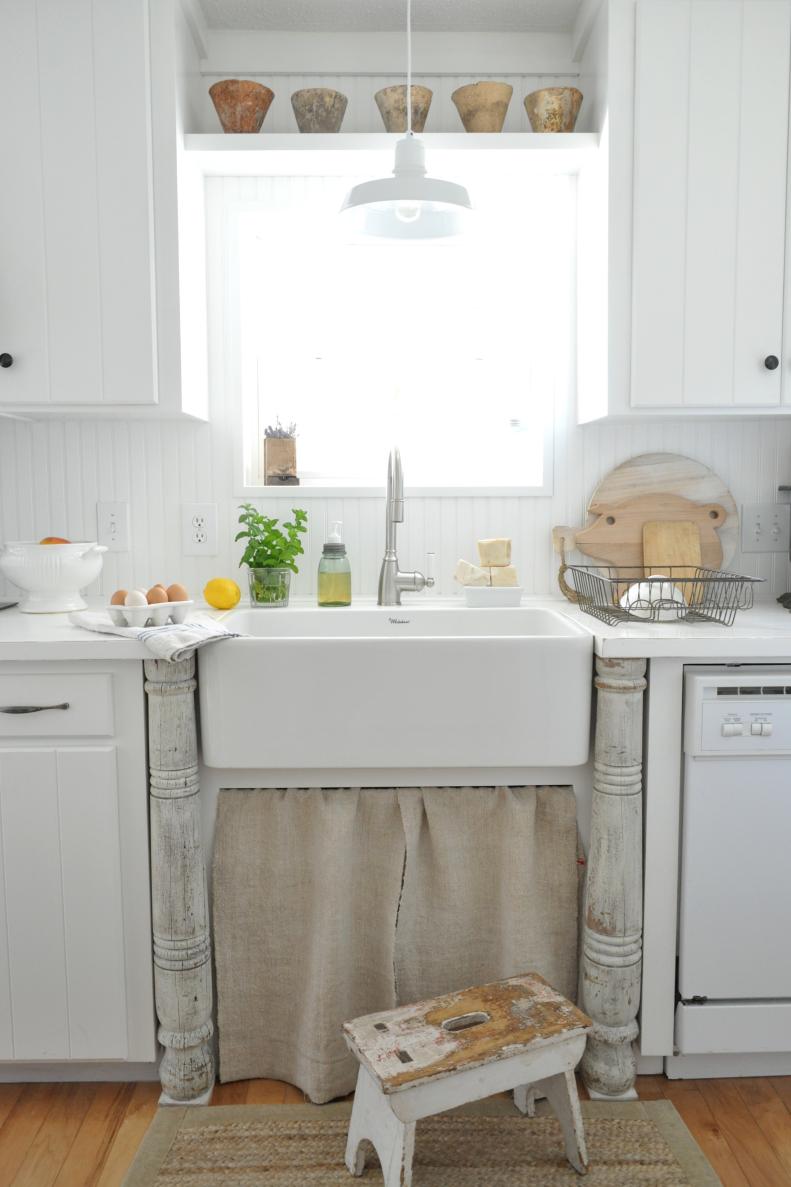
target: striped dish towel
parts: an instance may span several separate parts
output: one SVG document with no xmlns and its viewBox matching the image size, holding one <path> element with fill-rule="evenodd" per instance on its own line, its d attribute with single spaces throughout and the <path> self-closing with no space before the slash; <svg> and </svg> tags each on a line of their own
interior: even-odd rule
<svg viewBox="0 0 791 1187">
<path fill-rule="evenodd" d="M 158 627 L 119 627 L 114 625 L 106 612 L 80 611 L 70 614 L 69 619 L 73 624 L 88 630 L 130 638 L 143 643 L 154 658 L 175 662 L 188 658 L 195 649 L 217 640 L 240 637 L 239 633 L 230 631 L 207 615 L 194 616 L 189 620 L 179 624 L 169 624 Z"/>
</svg>

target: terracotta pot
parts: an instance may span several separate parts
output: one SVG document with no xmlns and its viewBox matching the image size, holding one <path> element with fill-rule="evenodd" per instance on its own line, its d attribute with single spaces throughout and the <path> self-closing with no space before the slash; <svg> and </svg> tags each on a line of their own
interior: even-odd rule
<svg viewBox="0 0 791 1187">
<path fill-rule="evenodd" d="M 327 88 L 306 88 L 292 94 L 291 102 L 300 133 L 337 133 L 340 129 L 348 102 L 347 97 L 338 91 Z"/>
<path fill-rule="evenodd" d="M 532 130 L 537 133 L 570 133 L 574 130 L 584 95 L 575 87 L 551 87 L 538 90 L 527 95 L 524 103 Z"/>
<path fill-rule="evenodd" d="M 228 133 L 258 133 L 275 95 L 271 89 L 255 81 L 232 79 L 216 82 L 208 90 L 224 131 Z"/>
<path fill-rule="evenodd" d="M 451 97 L 458 110 L 466 132 L 501 132 L 507 111 L 513 92 L 513 87 L 506 83 L 491 81 L 482 81 L 463 86 L 454 91 Z"/>
<path fill-rule="evenodd" d="M 376 92 L 374 97 L 387 132 L 406 133 L 406 84 L 388 86 Z M 412 85 L 411 90 L 411 102 L 412 130 L 418 133 L 423 132 L 433 96 L 432 90 L 424 86 Z"/>
</svg>

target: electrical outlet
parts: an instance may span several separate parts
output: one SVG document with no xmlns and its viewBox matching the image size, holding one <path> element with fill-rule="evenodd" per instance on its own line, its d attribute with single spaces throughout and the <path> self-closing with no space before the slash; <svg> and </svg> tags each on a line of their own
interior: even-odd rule
<svg viewBox="0 0 791 1187">
<path fill-rule="evenodd" d="M 741 552 L 770 553 L 788 553 L 791 546 L 791 504 L 755 504 L 742 506 L 741 537 Z"/>
<path fill-rule="evenodd" d="M 217 504 L 187 504 L 182 506 L 182 554 L 186 556 L 205 555 L 217 555 Z"/>
<path fill-rule="evenodd" d="M 128 552 L 130 548 L 129 513 L 129 506 L 127 502 L 116 501 L 114 502 L 98 502 L 97 507 L 97 542 L 106 546 L 110 552 Z"/>
</svg>

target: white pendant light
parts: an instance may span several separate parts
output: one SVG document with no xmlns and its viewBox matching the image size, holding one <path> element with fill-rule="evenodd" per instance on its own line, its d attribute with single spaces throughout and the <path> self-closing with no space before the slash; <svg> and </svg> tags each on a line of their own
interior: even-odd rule
<svg viewBox="0 0 791 1187">
<path fill-rule="evenodd" d="M 461 232 L 466 214 L 472 207 L 466 187 L 456 183 L 426 176 L 424 144 L 412 133 L 412 79 L 411 0 L 407 0 L 407 72 L 406 103 L 407 135 L 396 144 L 393 176 L 361 183 L 353 187 L 346 197 L 341 210 L 354 218 L 361 233 L 367 236 L 401 240 L 437 239 L 456 235 Z"/>
</svg>

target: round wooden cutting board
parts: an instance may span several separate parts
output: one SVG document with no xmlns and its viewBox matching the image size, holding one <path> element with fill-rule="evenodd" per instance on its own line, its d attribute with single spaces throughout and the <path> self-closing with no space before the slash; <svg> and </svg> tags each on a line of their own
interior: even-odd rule
<svg viewBox="0 0 791 1187">
<path fill-rule="evenodd" d="M 588 505 L 589 523 L 625 503 L 633 504 L 642 497 L 669 495 L 679 496 L 697 504 L 719 504 L 726 512 L 724 523 L 716 525 L 722 550 L 722 566 L 726 569 L 736 553 L 739 539 L 739 520 L 737 506 L 729 490 L 717 474 L 702 463 L 682 455 L 667 453 L 648 453 L 628 460 L 611 471 L 596 488 Z M 648 520 L 658 518 L 648 504 L 646 516 Z"/>
<path fill-rule="evenodd" d="M 739 543 L 739 513 L 732 495 L 720 477 L 706 465 L 680 453 L 640 453 L 639 457 L 630 458 L 610 472 L 597 486 L 588 504 L 588 528 L 597 518 L 627 504 L 633 508 L 639 501 L 644 503 L 646 521 L 662 519 L 653 504 L 664 496 L 675 496 L 699 504 L 718 504 L 726 513 L 724 521 L 715 523 L 722 550 L 722 566 L 726 567 L 732 561 Z M 585 551 L 581 541 L 576 545 Z"/>
<path fill-rule="evenodd" d="M 565 596 L 571 596 L 564 578 L 569 554 L 575 550 L 598 565 L 626 570 L 640 569 L 644 561 L 644 529 L 646 524 L 664 525 L 672 530 L 672 523 L 694 523 L 700 532 L 700 560 L 695 563 L 711 569 L 727 568 L 736 553 L 739 539 L 739 516 L 733 497 L 719 476 L 702 463 L 681 455 L 666 453 L 642 454 L 625 462 L 610 472 L 595 490 L 588 506 L 588 520 L 584 527 L 555 526 L 552 531 L 554 548 L 561 558 L 559 584 Z"/>
</svg>

